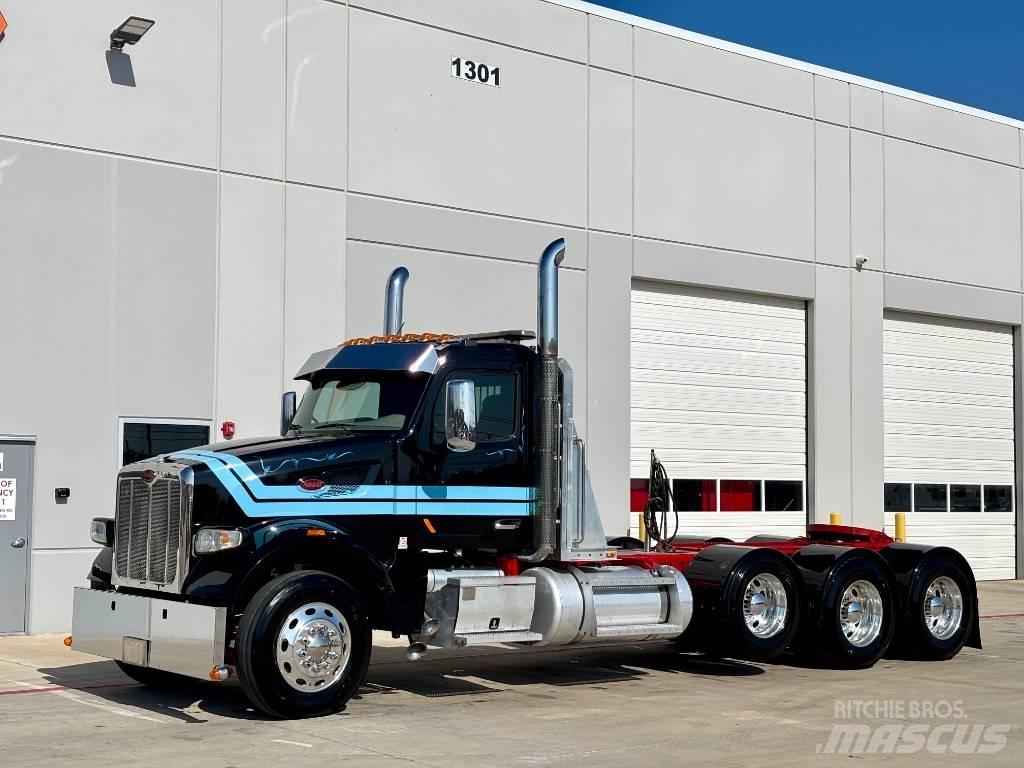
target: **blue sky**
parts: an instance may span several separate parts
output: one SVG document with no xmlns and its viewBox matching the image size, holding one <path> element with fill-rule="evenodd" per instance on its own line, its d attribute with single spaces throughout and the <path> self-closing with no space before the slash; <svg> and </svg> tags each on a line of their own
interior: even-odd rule
<svg viewBox="0 0 1024 768">
<path fill-rule="evenodd" d="M 853 2 L 825 0 L 591 0 L 597 4 L 705 34 L 1024 120 L 1024 3 L 1019 0 L 930 0 L 857 0 Z"/>
</svg>

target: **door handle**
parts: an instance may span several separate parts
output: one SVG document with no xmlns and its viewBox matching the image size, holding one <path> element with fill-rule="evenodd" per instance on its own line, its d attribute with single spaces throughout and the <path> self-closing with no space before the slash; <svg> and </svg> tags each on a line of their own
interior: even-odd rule
<svg viewBox="0 0 1024 768">
<path fill-rule="evenodd" d="M 521 520 L 513 519 L 503 519 L 495 521 L 494 526 L 494 530 L 518 530 L 521 524 Z"/>
<path fill-rule="evenodd" d="M 10 542 L 10 546 L 13 548 L 23 548 L 26 543 L 26 538 L 20 537 L 15 539 Z"/>
</svg>

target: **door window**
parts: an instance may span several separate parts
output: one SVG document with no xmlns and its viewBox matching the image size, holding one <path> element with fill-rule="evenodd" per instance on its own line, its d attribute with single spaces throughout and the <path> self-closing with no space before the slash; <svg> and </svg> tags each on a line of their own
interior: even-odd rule
<svg viewBox="0 0 1024 768">
<path fill-rule="evenodd" d="M 446 380 L 470 380 L 474 382 L 477 414 L 477 443 L 491 443 L 509 440 L 516 435 L 518 423 L 518 375 L 514 372 L 456 371 L 449 375 Z M 444 442 L 445 435 L 444 412 L 446 390 L 442 389 L 435 403 L 433 415 L 433 439 L 435 443 Z"/>
</svg>

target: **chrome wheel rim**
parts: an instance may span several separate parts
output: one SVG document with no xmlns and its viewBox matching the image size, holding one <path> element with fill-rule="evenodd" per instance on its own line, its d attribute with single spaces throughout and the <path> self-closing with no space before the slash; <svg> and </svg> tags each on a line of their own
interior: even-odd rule
<svg viewBox="0 0 1024 768">
<path fill-rule="evenodd" d="M 840 605 L 840 622 L 841 630 L 849 643 L 856 647 L 865 647 L 877 639 L 881 631 L 884 611 L 880 592 L 874 584 L 865 580 L 857 580 L 850 584 L 843 593 Z"/>
<path fill-rule="evenodd" d="M 926 591 L 922 607 L 925 624 L 930 632 L 936 639 L 945 640 L 955 635 L 961 626 L 964 602 L 961 590 L 954 580 L 946 576 L 940 576 L 931 582 Z"/>
<path fill-rule="evenodd" d="M 779 634 L 785 628 L 788 609 L 788 601 L 784 585 L 778 577 L 770 573 L 761 573 L 754 576 L 747 584 L 743 597 L 743 617 L 749 632 L 759 638 L 771 638 Z"/>
<path fill-rule="evenodd" d="M 290 613 L 283 622 L 277 636 L 276 647 L 276 656 L 278 668 L 285 681 L 294 689 L 307 693 L 322 691 L 335 685 L 342 679 L 351 655 L 351 632 L 347 621 L 336 607 L 326 603 L 317 602 L 304 604 Z"/>
</svg>

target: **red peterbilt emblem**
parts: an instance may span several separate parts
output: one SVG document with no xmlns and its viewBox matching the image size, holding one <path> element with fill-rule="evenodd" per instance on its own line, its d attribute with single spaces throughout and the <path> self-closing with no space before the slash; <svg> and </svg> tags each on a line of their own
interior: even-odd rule
<svg viewBox="0 0 1024 768">
<path fill-rule="evenodd" d="M 299 487 L 304 491 L 313 492 L 321 490 L 327 485 L 323 479 L 319 478 L 301 478 L 298 483 Z"/>
<path fill-rule="evenodd" d="M 154 482 L 157 476 L 156 472 L 151 469 L 147 469 L 142 473 L 141 478 L 145 483 L 150 484 Z"/>
</svg>

